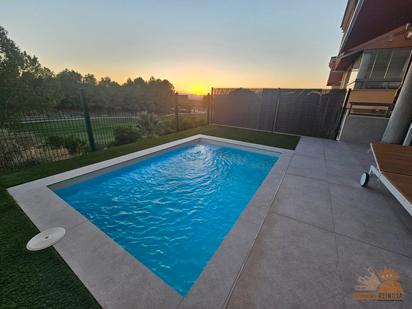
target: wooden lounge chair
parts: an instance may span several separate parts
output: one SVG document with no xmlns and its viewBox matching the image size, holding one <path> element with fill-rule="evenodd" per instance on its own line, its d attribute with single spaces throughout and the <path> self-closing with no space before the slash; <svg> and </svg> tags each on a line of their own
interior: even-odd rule
<svg viewBox="0 0 412 309">
<path fill-rule="evenodd" d="M 387 144 L 372 143 L 371 147 L 374 157 L 377 166 L 371 165 L 369 173 L 363 173 L 360 180 L 360 185 L 363 187 L 367 185 L 369 178 L 372 174 L 375 174 L 381 182 L 394 196 L 407 211 L 412 215 L 412 146 L 406 146 Z"/>
</svg>

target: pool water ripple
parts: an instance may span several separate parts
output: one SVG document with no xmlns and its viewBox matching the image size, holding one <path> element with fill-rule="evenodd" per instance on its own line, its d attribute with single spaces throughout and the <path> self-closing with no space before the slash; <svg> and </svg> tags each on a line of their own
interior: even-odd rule
<svg viewBox="0 0 412 309">
<path fill-rule="evenodd" d="M 167 283 L 183 296 L 187 293 L 236 221 L 276 161 L 278 157 L 233 148 L 206 144 L 197 144 L 184 146 L 88 180 L 59 189 L 56 193 Z"/>
</svg>

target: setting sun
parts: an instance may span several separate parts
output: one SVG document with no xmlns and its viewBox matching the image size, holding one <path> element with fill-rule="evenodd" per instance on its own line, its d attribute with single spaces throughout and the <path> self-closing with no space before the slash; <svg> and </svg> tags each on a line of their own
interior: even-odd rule
<svg viewBox="0 0 412 309">
<path fill-rule="evenodd" d="M 191 92 L 197 95 L 205 95 L 209 92 L 209 88 L 208 88 L 204 86 L 197 86 L 193 87 L 193 88 Z"/>
</svg>

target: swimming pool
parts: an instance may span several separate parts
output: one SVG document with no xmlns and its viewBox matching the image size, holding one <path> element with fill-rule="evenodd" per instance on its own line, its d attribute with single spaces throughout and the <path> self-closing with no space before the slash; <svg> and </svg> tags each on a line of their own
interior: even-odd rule
<svg viewBox="0 0 412 309">
<path fill-rule="evenodd" d="M 188 292 L 248 203 L 277 160 L 277 156 L 225 146 L 206 143 L 197 143 L 182 146 L 139 162 L 106 173 L 96 177 L 55 190 L 60 197 L 77 210 L 183 296 Z"/>
</svg>

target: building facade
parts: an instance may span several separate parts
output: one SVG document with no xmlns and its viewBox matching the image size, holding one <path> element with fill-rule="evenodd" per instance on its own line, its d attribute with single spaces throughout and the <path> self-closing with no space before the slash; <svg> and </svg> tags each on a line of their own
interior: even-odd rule
<svg viewBox="0 0 412 309">
<path fill-rule="evenodd" d="M 346 104 L 347 109 L 341 130 L 340 138 L 350 141 L 361 142 L 378 140 L 382 135 L 395 104 L 404 79 L 410 65 L 412 50 L 412 0 L 348 0 L 341 26 L 343 35 L 338 55 L 331 58 L 329 65 L 331 69 L 327 84 L 333 88 L 345 88 L 350 89 Z M 356 139 L 354 130 L 362 130 Z"/>
</svg>

